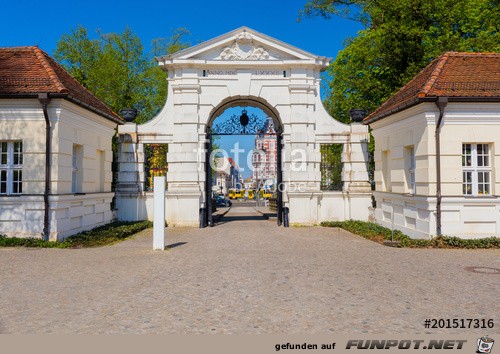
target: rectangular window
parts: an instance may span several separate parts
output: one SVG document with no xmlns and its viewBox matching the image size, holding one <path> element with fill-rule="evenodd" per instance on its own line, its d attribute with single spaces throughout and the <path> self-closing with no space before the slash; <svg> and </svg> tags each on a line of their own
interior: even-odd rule
<svg viewBox="0 0 500 354">
<path fill-rule="evenodd" d="M 0 142 L 0 195 L 22 194 L 22 174 L 23 152 L 23 146 L 21 141 L 16 141 L 12 142 Z"/>
<path fill-rule="evenodd" d="M 1 169 L 0 172 L 0 194 L 7 194 L 7 182 L 8 184 L 7 177 L 7 170 Z"/>
<path fill-rule="evenodd" d="M 338 191 L 342 190 L 343 184 L 341 176 L 342 176 L 342 165 L 341 156 L 343 148 L 343 144 L 321 144 L 320 148 L 321 156 L 321 163 L 320 167 L 321 173 L 321 190 L 334 190 Z"/>
<path fill-rule="evenodd" d="M 74 144 L 72 154 L 72 193 L 82 193 L 82 184 L 83 170 L 82 166 L 83 160 L 83 146 Z"/>
<path fill-rule="evenodd" d="M 8 144 L 10 143 L 5 142 L 1 142 L 0 145 L 0 157 L 1 155 L 0 161 L 0 165 L 7 165 L 8 153 Z"/>
<path fill-rule="evenodd" d="M 474 196 L 491 195 L 491 167 L 490 148 L 489 144 L 477 144 L 467 143 L 462 145 L 462 159 L 463 181 L 463 195 Z"/>
<path fill-rule="evenodd" d="M 408 146 L 404 148 L 405 170 L 407 192 L 411 194 L 416 194 L 416 189 L 415 172 L 416 162 L 414 146 Z"/>
<path fill-rule="evenodd" d="M 16 169 L 14 171 L 13 169 L 13 174 L 12 193 L 15 194 L 21 194 L 22 192 L 22 170 Z"/>
</svg>

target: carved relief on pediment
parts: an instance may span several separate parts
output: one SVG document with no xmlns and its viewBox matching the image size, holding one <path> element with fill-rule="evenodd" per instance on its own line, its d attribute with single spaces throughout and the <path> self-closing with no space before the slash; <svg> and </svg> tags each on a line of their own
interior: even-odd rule
<svg viewBox="0 0 500 354">
<path fill-rule="evenodd" d="M 245 31 L 242 31 L 236 38 L 236 42 L 243 43 L 248 43 L 252 42 L 253 38 L 251 34 Z"/>
<path fill-rule="evenodd" d="M 248 51 L 238 45 L 238 43 L 234 43 L 231 47 L 225 47 L 222 51 L 220 55 L 217 59 L 226 60 L 265 60 L 270 58 L 269 54 L 264 48 L 260 47 L 256 47 L 252 45 Z"/>
<path fill-rule="evenodd" d="M 225 47 L 221 52 L 217 59 L 224 60 L 262 60 L 273 59 L 268 52 L 261 46 L 256 46 L 253 41 L 253 38 L 251 34 L 247 32 L 241 32 L 236 38 L 234 43 L 230 46 Z"/>
</svg>

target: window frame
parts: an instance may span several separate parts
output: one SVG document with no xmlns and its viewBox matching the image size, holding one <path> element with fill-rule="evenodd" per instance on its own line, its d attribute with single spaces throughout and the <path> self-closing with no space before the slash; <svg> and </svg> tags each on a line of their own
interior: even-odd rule
<svg viewBox="0 0 500 354">
<path fill-rule="evenodd" d="M 22 189 L 23 183 L 22 175 L 24 154 L 23 149 L 23 144 L 22 140 L 15 140 L 11 141 L 0 141 L 0 195 L 4 196 L 15 195 L 22 195 L 23 193 Z M 6 151 L 2 150 L 4 146 L 6 146 Z M 6 192 L 1 192 L 3 187 Z"/>
<path fill-rule="evenodd" d="M 462 143 L 462 192 L 465 197 L 478 197 L 491 196 L 493 195 L 491 179 L 492 173 L 491 144 L 487 143 Z M 488 193 L 483 193 L 487 188 Z M 467 150 L 467 146 L 470 146 L 470 150 Z M 487 181 L 484 180 L 487 175 Z M 484 191 L 480 192 L 480 188 Z M 480 160 L 482 165 L 479 164 Z"/>
</svg>

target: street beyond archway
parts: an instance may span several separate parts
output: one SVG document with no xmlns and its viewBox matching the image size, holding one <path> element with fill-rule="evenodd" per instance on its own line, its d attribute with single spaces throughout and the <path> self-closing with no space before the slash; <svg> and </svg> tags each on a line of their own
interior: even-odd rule
<svg viewBox="0 0 500 354">
<path fill-rule="evenodd" d="M 147 230 L 126 241 L 109 247 L 70 250 L 58 249 L 0 249 L 0 309 L 0 333 L 287 333 L 291 334 L 366 333 L 470 333 L 485 334 L 482 329 L 424 329 L 424 321 L 428 318 L 447 318 L 451 315 L 462 318 L 493 318 L 499 290 L 498 274 L 468 272 L 467 267 L 500 268 L 500 250 L 432 250 L 387 248 L 341 230 L 317 227 L 278 228 L 274 221 L 267 221 L 246 207 L 231 210 L 217 227 L 200 229 L 192 228 L 166 229 L 170 250 L 152 251 L 152 230 Z"/>
</svg>

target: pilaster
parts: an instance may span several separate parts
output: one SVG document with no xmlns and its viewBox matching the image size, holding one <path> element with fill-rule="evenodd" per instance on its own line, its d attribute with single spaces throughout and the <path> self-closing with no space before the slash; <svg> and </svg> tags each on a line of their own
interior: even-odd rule
<svg viewBox="0 0 500 354">
<path fill-rule="evenodd" d="M 357 123 L 350 124 L 351 132 L 347 143 L 344 144 L 342 156 L 343 168 L 342 172 L 343 190 L 350 193 L 371 193 L 371 187 L 369 182 L 368 169 L 368 148 L 369 136 L 368 127 Z"/>
</svg>

